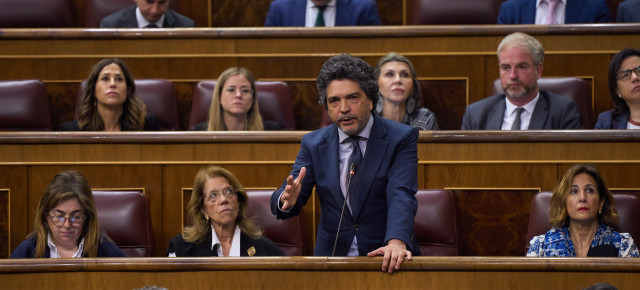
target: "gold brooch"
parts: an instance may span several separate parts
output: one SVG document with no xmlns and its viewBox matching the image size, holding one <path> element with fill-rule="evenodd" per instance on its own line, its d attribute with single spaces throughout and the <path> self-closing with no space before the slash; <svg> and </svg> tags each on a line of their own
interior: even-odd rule
<svg viewBox="0 0 640 290">
<path fill-rule="evenodd" d="M 253 246 L 251 247 L 247 250 L 248 255 L 250 256 L 254 256 L 256 252 L 255 248 Z"/>
</svg>

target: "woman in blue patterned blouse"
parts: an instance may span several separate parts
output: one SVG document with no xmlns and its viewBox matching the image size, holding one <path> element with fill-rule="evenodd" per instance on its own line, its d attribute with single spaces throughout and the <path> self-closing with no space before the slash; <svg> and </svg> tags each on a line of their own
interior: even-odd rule
<svg viewBox="0 0 640 290">
<path fill-rule="evenodd" d="M 639 257 L 638 250 L 630 234 L 617 232 L 618 216 L 613 197 L 604 182 L 599 172 L 594 166 L 585 164 L 577 164 L 568 170 L 564 175 L 554 191 L 550 203 L 550 224 L 553 228 L 546 233 L 535 237 L 530 242 L 530 248 L 526 256 L 557 257 L 577 257 L 598 256 L 621 257 Z"/>
</svg>

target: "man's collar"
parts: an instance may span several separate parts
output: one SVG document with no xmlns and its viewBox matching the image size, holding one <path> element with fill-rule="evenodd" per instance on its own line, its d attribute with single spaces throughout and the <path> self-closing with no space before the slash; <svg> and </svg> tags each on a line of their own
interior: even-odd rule
<svg viewBox="0 0 640 290">
<path fill-rule="evenodd" d="M 147 21 L 141 13 L 140 8 L 136 6 L 136 18 L 138 25 L 139 28 L 143 28 L 152 23 L 152 22 Z M 166 14 L 166 12 L 162 15 L 158 21 L 153 23 L 154 24 L 155 24 L 160 28 L 162 28 Z"/>
<path fill-rule="evenodd" d="M 363 129 L 356 135 L 365 138 L 365 140 L 369 139 L 374 120 L 374 116 L 372 112 L 369 117 L 369 120 Z M 339 138 L 340 143 L 345 142 L 343 141 L 351 136 L 347 134 L 338 126 L 337 125 L 338 130 Z"/>
</svg>

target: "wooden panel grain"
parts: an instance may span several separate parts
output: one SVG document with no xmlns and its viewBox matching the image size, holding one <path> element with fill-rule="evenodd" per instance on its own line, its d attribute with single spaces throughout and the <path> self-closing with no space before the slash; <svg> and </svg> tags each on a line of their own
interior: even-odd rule
<svg viewBox="0 0 640 290">
<path fill-rule="evenodd" d="M 535 189 L 505 189 L 495 188 L 493 189 L 475 189 L 453 190 L 456 201 L 456 207 L 462 228 L 463 254 L 469 256 L 524 256 L 525 239 L 529 218 L 532 196 L 539 191 Z"/>
<path fill-rule="evenodd" d="M 29 232 L 28 227 L 28 216 L 33 214 L 27 210 L 28 201 L 27 198 L 27 192 L 28 188 L 27 183 L 27 167 L 18 165 L 0 165 L 0 214 L 3 215 L 0 219 L 0 258 L 8 258 L 13 250 L 23 241 Z"/>
<path fill-rule="evenodd" d="M 225 288 L 252 289 L 402 289 L 582 289 L 598 282 L 606 281 L 620 289 L 631 289 L 640 283 L 638 261 L 634 259 L 596 258 L 576 258 L 572 259 L 481 257 L 468 258 L 444 257 L 415 257 L 410 261 L 405 261 L 400 272 L 392 274 L 380 272 L 381 257 L 374 258 L 358 257 L 352 258 L 304 257 L 266 258 L 244 257 L 240 258 L 209 258 L 95 259 L 26 259 L 10 261 L 0 261 L 0 273 L 5 287 L 12 289 L 28 289 L 36 287 L 65 287 L 131 289 L 154 285 L 171 289 L 194 288 L 208 288 L 214 285 Z M 278 281 L 289 281 L 283 284 Z"/>
</svg>

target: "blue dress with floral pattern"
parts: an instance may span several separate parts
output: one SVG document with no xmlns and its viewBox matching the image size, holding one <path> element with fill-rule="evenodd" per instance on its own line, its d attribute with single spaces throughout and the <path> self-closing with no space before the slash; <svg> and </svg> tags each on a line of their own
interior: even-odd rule
<svg viewBox="0 0 640 290">
<path fill-rule="evenodd" d="M 566 227 L 554 227 L 546 233 L 542 235 L 536 236 L 530 241 L 530 247 L 527 256 L 534 257 L 575 257 L 576 255 L 573 243 L 570 237 L 569 229 Z M 618 252 L 618 257 L 639 257 L 639 253 L 637 247 L 629 233 L 620 233 L 616 231 L 608 225 L 602 224 L 598 228 L 590 246 L 590 248 L 602 245 L 614 245 Z"/>
</svg>

